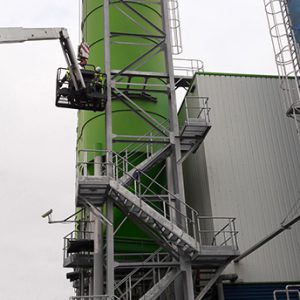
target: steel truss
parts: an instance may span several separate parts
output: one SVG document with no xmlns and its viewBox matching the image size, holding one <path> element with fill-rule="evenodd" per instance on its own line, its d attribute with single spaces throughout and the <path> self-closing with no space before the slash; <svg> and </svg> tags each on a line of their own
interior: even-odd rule
<svg viewBox="0 0 300 300">
<path fill-rule="evenodd" d="M 196 299 L 202 299 L 216 281 L 224 268 L 238 253 L 234 220 L 229 218 L 216 229 L 206 230 L 207 225 L 222 219 L 203 218 L 194 210 L 185 203 L 182 163 L 189 154 L 197 149 L 210 129 L 207 100 L 199 99 L 198 113 L 191 116 L 186 114 L 183 123 L 179 125 L 177 113 L 175 90 L 184 81 L 185 88 L 189 85 L 190 76 L 174 77 L 172 46 L 179 49 L 179 45 L 171 41 L 171 27 L 179 28 L 170 23 L 170 8 L 174 17 L 174 0 L 104 0 L 103 4 L 104 28 L 105 70 L 107 87 L 106 126 L 106 150 L 78 149 L 77 161 L 76 205 L 90 208 L 91 226 L 84 231 L 91 232 L 82 238 L 82 233 L 78 232 L 65 238 L 65 267 L 72 267 L 77 274 L 72 277 L 78 296 L 70 299 L 89 299 L 93 300 L 112 299 L 176 299 L 195 300 L 195 292 L 199 294 Z M 153 253 L 115 253 L 114 240 L 116 233 L 129 218 L 161 247 Z M 120 101 L 143 122 L 149 125 L 150 130 L 142 136 L 122 135 L 114 135 L 112 131 L 112 101 Z M 119 70 L 112 69 L 111 46 L 120 44 L 127 47 L 144 47 L 145 51 Z M 161 122 L 139 105 L 136 99 L 153 102 L 157 101 L 155 95 L 163 95 L 167 98 L 169 110 L 168 120 Z M 110 9 L 117 9 L 124 18 L 130 20 L 142 31 L 138 34 L 129 32 L 111 32 L 109 14 Z M 137 3 L 150 5 L 160 14 L 161 24 L 155 24 L 134 8 Z M 163 56 L 165 63 L 164 72 L 147 72 L 140 69 L 148 63 Z M 114 229 L 113 208 L 118 207 L 124 214 L 124 219 L 118 227 Z M 202 283 L 201 288 L 195 286 L 195 274 L 201 269 L 210 274 Z M 164 166 L 153 177 L 149 177 L 149 171 L 159 164 Z M 157 180 L 163 174 L 167 175 L 168 186 L 161 185 Z M 120 143 L 126 145 L 122 151 L 115 152 L 113 145 Z M 106 239 L 101 236 L 103 225 L 106 229 Z M 139 38 L 139 43 L 135 42 L 130 38 Z M 105 203 L 106 209 L 105 217 L 102 208 Z M 124 37 L 130 37 L 129 41 L 124 42 Z M 144 185 L 145 179 L 150 184 Z M 90 166 L 94 171 L 92 175 Z"/>
</svg>

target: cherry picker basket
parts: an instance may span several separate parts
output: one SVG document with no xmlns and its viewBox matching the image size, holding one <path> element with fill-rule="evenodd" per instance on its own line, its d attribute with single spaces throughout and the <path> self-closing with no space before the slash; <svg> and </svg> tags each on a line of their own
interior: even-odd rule
<svg viewBox="0 0 300 300">
<path fill-rule="evenodd" d="M 56 89 L 56 106 L 59 107 L 84 110 L 95 111 L 104 111 L 106 104 L 106 78 L 105 74 L 101 73 L 97 73 L 94 66 L 89 66 L 89 68 L 80 70 L 81 71 L 86 87 L 76 90 L 70 74 L 69 70 L 65 68 L 60 68 L 57 70 Z"/>
</svg>

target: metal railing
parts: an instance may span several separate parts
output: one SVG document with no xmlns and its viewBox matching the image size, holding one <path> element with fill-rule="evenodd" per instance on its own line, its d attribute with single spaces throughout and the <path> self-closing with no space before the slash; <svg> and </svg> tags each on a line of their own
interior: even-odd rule
<svg viewBox="0 0 300 300">
<path fill-rule="evenodd" d="M 178 113 L 178 117 L 179 125 L 180 128 L 186 124 L 189 124 L 194 122 L 197 121 L 197 122 L 202 121 L 209 125 L 210 121 L 210 112 L 211 108 L 208 106 L 208 102 L 209 98 L 208 97 L 190 96 L 186 96 L 182 104 Z"/>
<path fill-rule="evenodd" d="M 141 159 L 147 157 L 147 158 L 151 156 L 161 149 L 165 144 L 169 143 L 169 139 L 162 135 L 158 130 L 154 128 L 147 132 L 142 136 L 137 137 L 136 142 L 130 144 L 123 148 L 122 150 L 118 151 L 119 155 L 123 156 L 128 161 L 135 165 L 139 163 Z M 160 124 L 163 126 L 169 128 L 169 120 L 165 120 Z"/>
<path fill-rule="evenodd" d="M 300 300 L 300 285 L 288 285 L 284 288 L 286 289 L 279 290 L 275 290 L 273 293 L 273 299 L 276 300 L 296 300 L 296 296 L 298 300 Z"/>
<path fill-rule="evenodd" d="M 183 49 L 182 45 L 181 26 L 180 22 L 179 9 L 179 5 L 177 0 L 168 0 L 169 21 L 171 37 L 171 40 L 172 54 L 175 55 L 182 53 Z"/>
<path fill-rule="evenodd" d="M 90 159 L 77 162 L 77 169 L 82 170 L 90 170 L 87 176 L 94 176 L 93 170 L 96 159 L 91 158 L 91 154 L 101 158 L 98 163 L 99 167 L 103 172 L 101 173 L 104 177 L 106 174 L 107 165 L 111 165 L 113 170 L 112 179 L 119 182 L 131 192 L 158 212 L 186 232 L 198 242 L 202 245 L 231 246 L 235 249 L 238 249 L 236 237 L 235 222 L 235 218 L 225 218 L 203 217 L 199 215 L 197 211 L 183 201 L 177 196 L 166 189 L 163 185 L 156 181 L 157 177 L 157 173 L 154 179 L 139 169 L 124 157 L 118 153 L 114 152 L 110 155 L 109 151 L 103 150 L 97 150 L 85 149 L 79 151 L 87 154 L 83 156 Z M 228 220 L 227 224 L 224 223 L 222 227 L 217 226 L 217 229 L 205 226 L 204 218 L 213 224 L 215 220 Z M 111 155 L 112 161 L 107 160 Z M 210 234 L 211 238 L 207 239 Z M 160 190 L 160 194 L 156 193 Z"/>
<path fill-rule="evenodd" d="M 200 238 L 201 238 L 200 244 L 206 244 L 218 246 L 230 246 L 234 248 L 232 249 L 238 250 L 237 233 L 235 224 L 236 218 L 230 217 L 205 217 L 201 216 L 198 217 Z"/>
<path fill-rule="evenodd" d="M 158 272 L 160 271 L 156 269 L 164 268 L 158 265 L 157 267 L 150 268 L 150 269 L 142 274 L 138 272 L 144 267 L 138 267 L 131 271 L 131 272 L 115 285 L 115 290 L 119 292 L 119 296 L 117 296 L 121 299 L 132 299 L 132 293 L 133 289 L 137 287 L 142 281 L 148 278 L 150 278 L 153 280 L 153 284 L 155 284 L 154 279 L 153 273 L 157 270 Z M 161 248 L 147 258 L 144 262 L 144 263 L 151 262 L 163 263 L 171 258 L 170 254 L 162 253 L 160 253 L 161 249 Z M 121 288 L 121 287 L 123 287 L 123 292 Z"/>
<path fill-rule="evenodd" d="M 143 263 L 146 263 L 152 261 L 161 261 L 160 257 L 161 255 L 166 256 L 166 253 L 161 253 L 162 248 L 160 248 L 158 249 L 144 260 Z M 115 283 L 115 289 L 119 288 L 121 285 L 125 283 L 128 279 L 136 274 L 142 267 L 138 267 L 134 269 L 123 278 L 119 282 Z"/>
<path fill-rule="evenodd" d="M 131 162 L 131 164 L 136 165 L 143 160 L 153 155 L 160 150 L 167 144 L 168 144 L 170 139 L 160 133 L 157 129 L 153 128 L 141 136 L 137 136 L 135 141 L 127 145 L 117 153 L 122 156 L 127 160 Z M 79 150 L 77 153 L 77 162 L 86 162 L 86 164 L 80 164 L 79 168 L 77 166 L 77 176 L 87 176 L 91 169 L 93 169 L 92 163 L 87 164 L 88 161 L 94 161 L 94 167 L 97 168 L 98 166 L 98 173 L 104 174 L 106 170 L 106 164 L 97 161 L 102 158 L 97 155 L 97 150 L 83 151 Z M 169 120 L 165 120 L 159 124 L 164 127 L 169 127 Z M 116 136 L 116 139 L 125 139 L 129 137 L 121 135 L 123 136 Z M 131 135 L 129 138 L 134 139 Z M 127 168 L 126 171 L 130 171 Z"/>
<path fill-rule="evenodd" d="M 203 61 L 196 59 L 195 59 L 174 58 L 173 57 L 174 70 L 175 76 L 182 76 L 193 77 L 195 73 L 204 72 L 204 65 Z"/>
</svg>

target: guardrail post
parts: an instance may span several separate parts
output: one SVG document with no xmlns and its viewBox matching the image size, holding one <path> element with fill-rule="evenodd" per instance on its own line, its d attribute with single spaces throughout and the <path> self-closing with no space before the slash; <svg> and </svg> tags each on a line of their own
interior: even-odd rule
<svg viewBox="0 0 300 300">
<path fill-rule="evenodd" d="M 95 155 L 94 158 L 94 176 L 101 176 L 102 174 L 102 157 L 99 155 Z"/>
<path fill-rule="evenodd" d="M 83 176 L 87 176 L 88 172 L 87 171 L 88 155 L 88 154 L 85 150 L 83 153 Z"/>
</svg>

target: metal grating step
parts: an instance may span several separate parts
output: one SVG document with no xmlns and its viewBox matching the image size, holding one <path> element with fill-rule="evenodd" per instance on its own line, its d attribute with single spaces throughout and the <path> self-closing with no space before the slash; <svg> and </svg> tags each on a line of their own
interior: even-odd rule
<svg viewBox="0 0 300 300">
<path fill-rule="evenodd" d="M 78 178 L 76 192 L 76 206 L 82 207 L 85 203 L 85 200 L 89 201 L 92 204 L 96 206 L 101 205 L 106 199 L 109 188 L 109 178 L 106 176 L 98 176 L 100 177 L 92 176 L 83 176 Z"/>
</svg>

